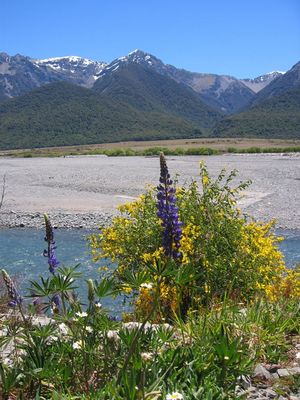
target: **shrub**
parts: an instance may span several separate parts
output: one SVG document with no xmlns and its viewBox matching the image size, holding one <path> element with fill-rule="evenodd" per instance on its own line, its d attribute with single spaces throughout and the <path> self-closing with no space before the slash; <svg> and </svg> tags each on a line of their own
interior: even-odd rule
<svg viewBox="0 0 300 400">
<path fill-rule="evenodd" d="M 284 280 L 287 274 L 282 255 L 277 246 L 281 238 L 276 237 L 272 231 L 274 220 L 266 224 L 247 219 L 237 207 L 237 201 L 243 191 L 251 182 L 246 182 L 233 186 L 236 171 L 227 173 L 223 169 L 215 180 L 210 177 L 206 167 L 200 163 L 200 179 L 182 187 L 176 186 L 176 202 L 181 223 L 180 258 L 176 260 L 165 254 L 163 242 L 165 227 L 157 213 L 157 202 L 158 188 L 150 188 L 135 201 L 119 207 L 120 215 L 115 218 L 110 227 L 103 229 L 101 233 L 92 235 L 89 239 L 94 261 L 104 258 L 110 258 L 119 265 L 115 273 L 121 284 L 128 291 L 128 278 L 131 274 L 144 273 L 153 286 L 157 287 L 158 277 L 157 268 L 165 266 L 165 277 L 161 279 L 158 290 L 160 294 L 160 318 L 169 318 L 178 313 L 186 313 L 202 305 L 218 301 L 226 295 L 241 301 L 248 300 L 260 293 L 274 298 L 274 290 L 270 289 Z M 136 302 L 136 310 L 137 316 L 145 315 L 153 305 L 151 301 L 154 289 L 139 290 L 135 287 L 138 298 Z M 292 287 L 288 294 L 296 293 L 298 289 Z"/>
</svg>

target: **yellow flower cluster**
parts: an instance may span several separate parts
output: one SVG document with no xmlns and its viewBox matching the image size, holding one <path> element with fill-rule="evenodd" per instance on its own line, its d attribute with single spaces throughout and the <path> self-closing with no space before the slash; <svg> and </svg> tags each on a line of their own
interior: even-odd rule
<svg viewBox="0 0 300 400">
<path fill-rule="evenodd" d="M 282 298 L 287 298 L 300 299 L 300 265 L 294 269 L 286 269 L 284 274 L 273 284 L 266 285 L 265 290 L 267 297 L 272 301 L 276 301 Z"/>
<path fill-rule="evenodd" d="M 161 282 L 159 289 L 159 300 L 158 309 L 156 315 L 156 322 L 161 322 L 165 316 L 173 316 L 177 313 L 179 308 L 179 302 L 177 288 L 165 282 Z M 141 287 L 137 299 L 135 303 L 135 309 L 137 316 L 146 317 L 144 316 L 150 315 L 154 305 L 155 290 L 151 288 L 147 287 Z"/>
<path fill-rule="evenodd" d="M 192 223 L 188 223 L 184 228 L 183 226 L 182 233 L 181 246 L 180 250 L 182 253 L 182 264 L 186 264 L 190 263 L 193 259 L 193 255 L 194 256 L 197 249 L 195 245 L 195 241 L 199 238 L 200 232 L 200 227 L 195 225 Z"/>
<path fill-rule="evenodd" d="M 266 224 L 251 223 L 246 225 L 242 228 L 242 238 L 240 247 L 240 251 L 244 253 L 243 258 L 249 262 L 248 268 L 250 273 L 251 269 L 255 275 L 256 281 L 255 285 L 257 289 L 264 291 L 271 285 L 274 285 L 286 270 L 282 254 L 279 250 L 277 245 L 283 239 L 275 236 L 270 230 L 274 224 L 274 220 Z"/>
<path fill-rule="evenodd" d="M 153 290 L 145 287 L 146 288 L 140 288 L 140 291 L 135 303 L 135 307 L 137 315 L 142 317 L 149 316 L 153 308 L 154 295 Z"/>
</svg>

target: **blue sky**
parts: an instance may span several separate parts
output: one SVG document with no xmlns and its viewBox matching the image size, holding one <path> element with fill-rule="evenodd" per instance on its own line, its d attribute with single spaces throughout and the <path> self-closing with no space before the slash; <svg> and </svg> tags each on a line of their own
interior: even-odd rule
<svg viewBox="0 0 300 400">
<path fill-rule="evenodd" d="M 183 1 L 171 0 L 51 0 L 0 0 L 1 23 L 0 28 L 0 51 L 4 51 L 12 55 L 18 53 L 37 58 L 44 58 L 67 55 L 78 55 L 96 60 L 110 61 L 131 51 L 138 48 L 155 55 L 167 63 L 193 71 L 232 75 L 240 78 L 256 76 L 274 70 L 286 70 L 300 60 L 300 0 L 187 0 Z"/>
</svg>

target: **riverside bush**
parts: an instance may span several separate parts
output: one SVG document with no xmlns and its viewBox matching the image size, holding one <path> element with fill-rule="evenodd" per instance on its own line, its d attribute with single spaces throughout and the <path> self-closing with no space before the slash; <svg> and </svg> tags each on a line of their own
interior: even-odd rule
<svg viewBox="0 0 300 400">
<path fill-rule="evenodd" d="M 159 188 L 150 188 L 135 201 L 119 207 L 120 215 L 115 218 L 110 227 L 103 229 L 100 234 L 93 235 L 89 238 L 94 261 L 104 258 L 111 258 L 118 266 L 115 275 L 128 293 L 132 288 L 128 282 L 132 279 L 132 275 L 144 273 L 150 284 L 135 292 L 136 296 L 135 305 L 138 318 L 145 316 L 153 304 L 154 289 L 157 285 L 158 277 L 155 271 L 158 265 L 165 266 L 167 272 L 158 289 L 160 296 L 160 311 L 159 319 L 172 318 L 181 313 L 187 314 L 203 305 L 211 304 L 222 299 L 225 295 L 240 301 L 250 300 L 260 293 L 275 300 L 277 287 L 279 293 L 295 297 L 299 296 L 299 283 L 284 292 L 283 288 L 297 272 L 289 272 L 285 266 L 282 255 L 278 248 L 281 238 L 275 236 L 272 230 L 275 221 L 267 223 L 256 222 L 246 217 L 237 206 L 237 201 L 243 191 L 251 182 L 243 182 L 235 185 L 236 171 L 228 172 L 222 170 L 215 180 L 211 178 L 205 165 L 200 163 L 199 180 L 184 186 L 173 185 L 178 217 L 181 225 L 180 256 L 176 261 L 165 252 L 162 240 L 166 228 L 157 212 L 158 196 Z"/>
</svg>

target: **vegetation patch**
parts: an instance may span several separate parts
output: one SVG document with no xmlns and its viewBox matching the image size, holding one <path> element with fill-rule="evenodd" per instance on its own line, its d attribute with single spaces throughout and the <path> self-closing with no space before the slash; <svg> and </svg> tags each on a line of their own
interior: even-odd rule
<svg viewBox="0 0 300 400">
<path fill-rule="evenodd" d="M 171 177 L 164 156 L 160 154 L 161 173 L 157 188 L 150 188 L 134 202 L 120 206 L 120 213 L 109 227 L 90 237 L 89 242 L 95 263 L 101 258 L 117 263 L 117 269 L 102 267 L 97 281 L 86 280 L 86 299 L 79 299 L 76 293 L 80 277 L 76 267 L 61 266 L 57 258 L 54 232 L 49 217 L 45 214 L 46 240 L 44 255 L 48 265 L 49 274 L 31 282 L 28 296 L 22 295 L 6 271 L 2 270 L 3 285 L 7 288 L 6 303 L 10 311 L 1 317 L 1 360 L 0 369 L 1 395 L 3 399 L 134 399 L 225 399 L 236 398 L 236 386 L 241 378 L 251 374 L 258 362 L 278 368 L 288 366 L 300 334 L 299 300 L 300 296 L 300 269 L 287 269 L 277 245 L 280 240 L 272 231 L 273 222 L 265 224 L 247 219 L 236 206 L 236 201 L 250 182 L 233 185 L 236 171 L 227 173 L 223 169 L 214 181 L 205 166 L 200 164 L 199 180 L 181 188 Z M 102 307 L 101 302 L 105 296 L 121 296 L 131 304 L 132 311 L 119 320 Z M 297 377 L 278 382 L 277 390 L 293 391 L 297 382 Z"/>
</svg>

